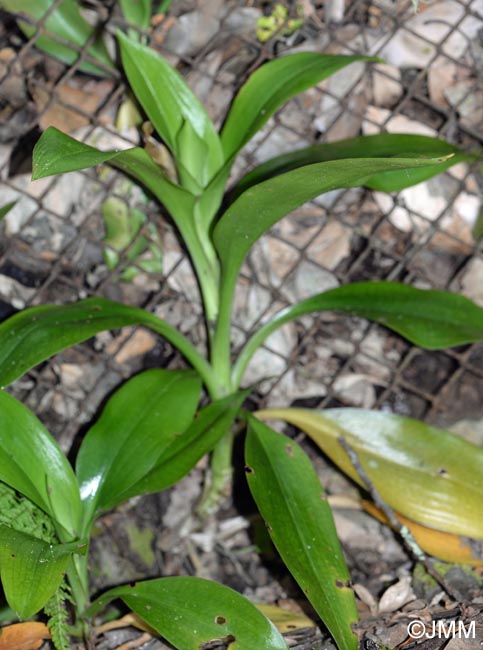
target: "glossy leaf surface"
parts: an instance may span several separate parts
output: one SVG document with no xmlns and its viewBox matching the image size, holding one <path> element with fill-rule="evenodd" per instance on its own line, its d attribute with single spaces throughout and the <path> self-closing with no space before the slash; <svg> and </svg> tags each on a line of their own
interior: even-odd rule
<svg viewBox="0 0 483 650">
<path fill-rule="evenodd" d="M 36 365 L 64 349 L 86 340 L 100 332 L 131 325 L 144 325 L 160 334 L 176 346 L 197 369 L 203 370 L 206 363 L 188 341 L 169 324 L 144 310 L 127 306 L 100 298 L 91 298 L 64 306 L 46 305 L 27 309 L 11 317 L 0 324 L 0 339 L 2 343 L 0 350 L 0 385 L 5 386 L 21 376 Z"/>
<path fill-rule="evenodd" d="M 139 27 L 139 28 L 144 30 L 148 28 L 150 24 L 151 12 L 151 7 L 152 3 L 151 0 L 120 0 L 119 4 L 126 20 L 128 22 Z"/>
<path fill-rule="evenodd" d="M 2 584 L 8 604 L 17 614 L 21 618 L 29 618 L 38 612 L 46 603 L 56 590 L 63 578 L 69 557 L 74 553 L 83 550 L 77 543 L 65 544 L 49 544 L 25 533 L 17 531 L 7 526 L 0 524 L 0 575 Z"/>
<path fill-rule="evenodd" d="M 333 161 L 315 164 L 293 170 L 263 182 L 247 190 L 232 203 L 221 217 L 214 230 L 214 242 L 221 260 L 225 278 L 227 292 L 232 290 L 239 269 L 246 255 L 255 241 L 280 219 L 296 208 L 325 192 L 336 189 L 363 185 L 366 179 L 382 171 L 396 171 L 436 164 L 437 160 L 382 158 L 366 159 L 360 158 Z"/>
<path fill-rule="evenodd" d="M 365 187 L 386 192 L 395 192 L 429 179 L 461 161 L 471 160 L 475 157 L 442 140 L 422 135 L 383 133 L 375 135 L 364 136 L 328 143 L 320 144 L 278 156 L 263 163 L 244 176 L 235 189 L 234 195 L 238 195 L 253 185 L 284 172 L 306 165 L 333 160 L 382 157 L 435 158 L 453 155 L 446 162 L 414 169 L 379 172 L 364 182 Z"/>
<path fill-rule="evenodd" d="M 223 156 L 219 137 L 206 111 L 179 73 L 164 59 L 152 49 L 131 40 L 119 32 L 118 36 L 120 44 L 123 66 L 132 89 L 156 130 L 174 154 L 178 162 L 182 163 L 191 175 L 201 181 L 202 186 L 206 185 L 223 163 Z M 198 142 L 200 154 L 193 158 L 193 148 Z"/>
<path fill-rule="evenodd" d="M 0 480 L 26 496 L 48 514 L 74 537 L 78 535 L 81 509 L 79 492 L 74 474 L 70 465 L 55 440 L 31 411 L 7 393 L 0 391 Z"/>
<path fill-rule="evenodd" d="M 85 169 L 103 163 L 108 163 L 122 171 L 138 181 L 153 193 L 167 208 L 180 229 L 182 228 L 182 221 L 191 213 L 194 202 L 194 198 L 186 191 L 168 180 L 144 149 L 135 148 L 119 151 L 101 151 L 89 145 L 83 143 L 63 133 L 54 127 L 48 127 L 34 147 L 32 180 L 34 180 L 58 174 Z"/>
<path fill-rule="evenodd" d="M 35 41 L 35 46 L 51 55 L 64 63 L 73 64 L 79 57 L 79 49 L 84 46 L 93 33 L 94 28 L 88 24 L 79 11 L 78 3 L 73 0 L 64 0 L 51 12 L 45 20 L 44 30 L 52 35 L 71 43 L 76 49 L 70 47 L 45 34 L 41 34 Z M 53 0 L 0 0 L 0 7 L 14 13 L 22 13 L 31 18 L 36 23 L 42 20 L 53 4 Z M 88 55 L 111 69 L 113 64 L 101 39 L 97 38 L 87 51 Z M 88 62 L 83 62 L 79 67 L 82 71 L 99 75 L 107 75 L 106 71 Z M 36 26 L 20 20 L 18 25 L 29 39 L 36 31 Z"/>
<path fill-rule="evenodd" d="M 265 63 L 252 74 L 236 96 L 220 136 L 226 161 L 239 151 L 263 126 L 278 108 L 293 97 L 315 85 L 346 66 L 356 61 L 378 61 L 376 58 L 356 56 L 330 55 L 308 52 L 302 52 L 289 55 Z"/>
<path fill-rule="evenodd" d="M 83 441 L 76 461 L 76 470 L 85 511 L 85 521 L 90 523 L 93 516 L 116 505 L 125 498 L 121 495 L 128 491 L 156 465 L 157 461 L 190 424 L 197 408 L 201 390 L 201 380 L 194 372 L 153 369 L 140 373 L 117 390 L 107 403 L 98 421 L 91 427 Z"/>
<path fill-rule="evenodd" d="M 250 389 L 213 402 L 199 411 L 193 421 L 183 433 L 175 438 L 162 452 L 153 468 L 126 492 L 122 493 L 122 501 L 134 495 L 161 491 L 173 485 L 187 474 L 204 455 L 212 450 L 215 445 L 230 428 L 245 397 L 249 394 Z"/>
<path fill-rule="evenodd" d="M 140 582 L 134 585 L 112 589 L 95 601 L 86 615 L 91 615 L 114 599 L 121 598 L 129 608 L 166 639 L 178 650 L 198 650 L 208 642 L 220 639 L 231 640 L 230 650 L 287 650 L 287 646 L 283 638 L 272 623 L 249 601 L 232 589 L 208 580 L 195 577 L 171 577 Z"/>
<path fill-rule="evenodd" d="M 331 511 L 324 491 L 308 457 L 297 444 L 250 416 L 246 446 L 247 480 L 259 510 L 266 523 L 271 537 L 282 559 L 314 607 L 333 636 L 340 650 L 356 650 L 358 646 L 357 638 L 350 627 L 358 618 L 354 594 L 349 584 L 350 578 L 337 535 Z"/>
<path fill-rule="evenodd" d="M 429 349 L 439 349 L 483 340 L 483 309 L 465 297 L 451 292 L 418 289 L 401 283 L 381 281 L 372 282 L 368 281 L 348 284 L 313 296 L 281 311 L 256 331 L 243 350 L 235 366 L 235 382 L 240 383 L 247 364 L 254 353 L 272 332 L 287 323 L 306 314 L 330 310 L 375 321 L 398 333 L 416 345 Z"/>
<path fill-rule="evenodd" d="M 270 409 L 258 412 L 257 416 L 264 419 L 281 419 L 295 425 L 309 435 L 340 469 L 358 483 L 362 483 L 339 441 L 341 435 L 358 455 L 360 463 L 383 498 L 395 511 L 420 524 L 446 532 L 483 540 L 483 486 L 481 480 L 483 469 L 483 449 L 447 431 L 427 425 L 417 420 L 388 413 L 351 408 L 340 408 L 315 411 L 304 409 Z"/>
</svg>

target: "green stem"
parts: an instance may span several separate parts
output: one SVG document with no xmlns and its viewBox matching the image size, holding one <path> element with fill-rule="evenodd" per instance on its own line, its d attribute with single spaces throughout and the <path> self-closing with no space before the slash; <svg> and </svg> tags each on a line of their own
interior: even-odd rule
<svg viewBox="0 0 483 650">
<path fill-rule="evenodd" d="M 214 370 L 206 360 L 189 340 L 175 328 L 165 321 L 153 314 L 140 310 L 143 315 L 141 323 L 162 336 L 181 352 L 186 359 L 201 376 L 210 394 L 217 389 L 218 382 Z"/>
<path fill-rule="evenodd" d="M 227 385 L 231 385 L 231 381 L 230 377 L 231 373 L 231 317 L 233 298 L 233 288 L 225 282 L 222 282 L 220 293 L 220 299 L 219 312 L 212 344 L 211 358 L 213 371 L 216 376 L 227 382 Z M 237 386 L 231 388 L 236 390 Z"/>
<path fill-rule="evenodd" d="M 72 592 L 76 613 L 76 619 L 80 621 L 83 617 L 85 611 L 89 604 L 88 564 L 88 552 L 84 555 L 75 555 L 71 558 L 69 568 L 68 566 L 67 575 Z"/>
<path fill-rule="evenodd" d="M 211 476 L 211 480 L 205 487 L 198 509 L 199 514 L 203 519 L 216 511 L 220 502 L 224 497 L 228 497 L 230 493 L 232 480 L 232 461 L 234 438 L 234 432 L 229 429 L 217 444 L 213 451 L 210 464 Z"/>
<path fill-rule="evenodd" d="M 220 307 L 212 344 L 211 358 L 213 371 L 216 381 L 216 385 L 210 393 L 211 400 L 219 399 L 237 390 L 238 386 L 231 383 L 231 363 L 230 346 L 231 312 L 233 293 L 225 283 L 220 292 Z M 203 517 L 212 513 L 217 507 L 221 499 L 229 494 L 231 488 L 232 468 L 232 458 L 234 438 L 234 433 L 229 429 L 214 449 L 212 454 L 210 467 L 211 471 L 211 481 L 206 486 L 198 510 L 199 514 Z"/>
</svg>

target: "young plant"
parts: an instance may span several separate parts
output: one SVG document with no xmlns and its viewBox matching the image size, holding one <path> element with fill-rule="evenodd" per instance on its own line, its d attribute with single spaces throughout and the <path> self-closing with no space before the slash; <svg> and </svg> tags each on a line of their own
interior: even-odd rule
<svg viewBox="0 0 483 650">
<path fill-rule="evenodd" d="M 431 177 L 456 163 L 474 159 L 448 143 L 423 136 L 383 134 L 318 145 L 275 158 L 253 169 L 225 195 L 225 189 L 236 155 L 283 103 L 353 62 L 375 60 L 367 57 L 297 53 L 266 63 L 248 78 L 235 98 L 220 134 L 180 75 L 154 51 L 119 34 L 122 63 L 133 92 L 159 136 L 171 153 L 176 175 L 170 179 L 143 148 L 102 152 L 51 128 L 44 133 L 34 149 L 33 179 L 108 163 L 141 183 L 166 208 L 188 253 L 198 282 L 205 315 L 208 354 L 205 358 L 179 331 L 149 312 L 93 297 L 68 306 L 42 306 L 25 310 L 0 325 L 0 380 L 3 387 L 48 357 L 101 331 L 136 324 L 151 328 L 176 346 L 198 375 L 214 405 L 238 392 L 251 357 L 271 333 L 286 323 L 305 314 L 327 310 L 364 317 L 383 324 L 418 345 L 433 349 L 483 340 L 483 310 L 464 297 L 442 291 L 424 291 L 393 282 L 359 282 L 320 293 L 278 313 L 253 334 L 234 357 L 231 342 L 231 318 L 234 294 L 240 269 L 251 247 L 271 226 L 294 209 L 327 191 L 361 185 L 382 191 L 397 191 Z M 322 489 L 296 447 L 261 423 L 250 418 L 247 463 L 252 472 L 248 477 L 263 516 L 267 518 L 280 554 L 331 631 L 340 649 L 354 649 L 358 644 L 349 624 L 356 619 L 354 600 L 327 504 L 318 506 Z M 230 430 L 234 412 L 209 440 L 214 447 L 211 463 L 211 479 L 200 508 L 204 514 L 213 511 L 230 482 L 233 434 Z M 138 479 L 147 491 L 164 487 L 164 469 L 148 475 L 154 479 Z M 99 513 L 93 505 L 81 531 Z M 295 480 L 284 480 L 293 463 Z M 310 552 L 298 553 L 301 539 Z M 322 594 L 328 580 L 331 585 L 326 599 Z M 133 408 L 129 397 L 120 410 Z M 131 495 L 130 489 L 122 491 L 123 499 Z M 313 503 L 313 514 L 303 505 Z"/>
<path fill-rule="evenodd" d="M 113 600 L 120 598 L 146 623 L 180 650 L 199 647 L 210 640 L 235 638 L 241 650 L 257 647 L 287 650 L 285 642 L 277 630 L 254 605 L 232 590 L 207 580 L 191 577 L 153 580 L 111 590 L 91 605 L 88 583 L 87 552 L 94 522 L 103 513 L 131 497 L 166 488 L 184 476 L 223 433 L 234 417 L 244 397 L 243 393 L 215 402 L 200 410 L 194 418 L 202 386 L 198 375 L 191 371 L 148 370 L 128 381 L 108 401 L 100 417 L 87 433 L 80 447 L 74 471 L 55 441 L 37 418 L 23 405 L 5 392 L 0 393 L 0 577 L 8 604 L 19 618 L 29 618 L 43 608 L 48 615 L 51 638 L 57 650 L 69 650 L 71 635 L 87 637 L 87 620 Z M 72 603 L 75 611 L 74 625 L 69 624 L 67 603 Z"/>
</svg>

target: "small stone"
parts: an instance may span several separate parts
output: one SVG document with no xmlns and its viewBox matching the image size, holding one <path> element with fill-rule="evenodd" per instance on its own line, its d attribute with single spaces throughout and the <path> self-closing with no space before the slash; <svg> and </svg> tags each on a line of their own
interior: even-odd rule
<svg viewBox="0 0 483 650">
<path fill-rule="evenodd" d="M 461 285 L 462 293 L 474 301 L 479 305 L 483 307 L 483 260 L 475 257 L 469 263 L 460 281 Z"/>
<path fill-rule="evenodd" d="M 220 29 L 220 21 L 211 13 L 196 10 L 184 14 L 178 18 L 169 31 L 163 43 L 163 47 L 179 56 L 192 56 L 199 52 Z"/>
<path fill-rule="evenodd" d="M 306 253 L 309 258 L 325 268 L 331 270 L 335 270 L 340 263 L 350 255 L 352 231 L 337 220 L 331 220 L 309 246 Z"/>
<path fill-rule="evenodd" d="M 290 275 L 289 279 L 283 284 L 281 289 L 283 294 L 285 294 L 290 302 L 295 302 L 313 295 L 338 286 L 338 279 L 331 273 L 323 269 L 311 262 L 303 260 L 298 266 L 294 273 Z"/>
<path fill-rule="evenodd" d="M 365 408 L 372 408 L 376 401 L 376 392 L 373 384 L 368 376 L 360 373 L 353 373 L 340 376 L 336 379 L 333 385 L 334 393 L 342 400 L 349 405 Z"/>
<path fill-rule="evenodd" d="M 132 337 L 125 343 L 115 357 L 115 361 L 120 364 L 125 364 L 135 358 L 138 358 L 155 348 L 157 341 L 156 337 L 152 334 L 144 330 L 136 330 Z"/>
<path fill-rule="evenodd" d="M 388 64 L 376 64 L 373 69 L 372 80 L 372 85 L 373 101 L 376 106 L 385 107 L 393 107 L 401 97 L 403 91 L 401 81 L 401 74 L 399 69 L 395 66 Z"/>
</svg>

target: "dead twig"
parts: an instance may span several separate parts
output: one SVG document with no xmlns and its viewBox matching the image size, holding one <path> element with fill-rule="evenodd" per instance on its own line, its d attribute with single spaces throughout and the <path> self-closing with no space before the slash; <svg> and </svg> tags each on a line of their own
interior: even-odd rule
<svg viewBox="0 0 483 650">
<path fill-rule="evenodd" d="M 352 448 L 344 437 L 340 436 L 337 441 L 345 451 L 353 467 L 357 473 L 371 497 L 376 506 L 383 512 L 393 529 L 399 534 L 402 539 L 404 544 L 413 557 L 422 563 L 428 573 L 441 587 L 450 597 L 456 601 L 462 601 L 463 598 L 459 591 L 447 583 L 445 579 L 434 567 L 433 563 L 419 546 L 408 527 L 404 525 L 399 521 L 391 507 L 384 501 L 359 461 L 356 451 Z"/>
</svg>

